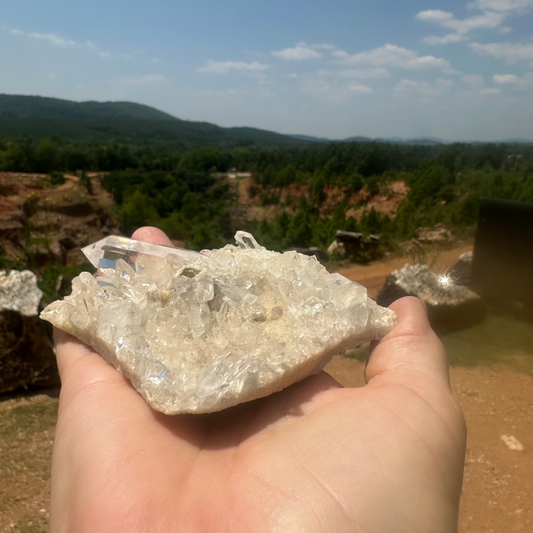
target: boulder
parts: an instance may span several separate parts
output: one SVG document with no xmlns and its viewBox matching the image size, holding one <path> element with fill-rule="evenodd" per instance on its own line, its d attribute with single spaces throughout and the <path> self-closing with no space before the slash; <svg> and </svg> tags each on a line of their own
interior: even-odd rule
<svg viewBox="0 0 533 533">
<path fill-rule="evenodd" d="M 53 386 L 59 384 L 59 379 L 54 352 L 47 325 L 37 317 L 37 313 L 42 293 L 37 286 L 36 276 L 31 271 L 12 271 L 8 274 L 4 271 L 0 271 L 0 393 L 12 391 L 22 386 Z"/>
<path fill-rule="evenodd" d="M 423 227 L 418 228 L 415 232 L 415 238 L 422 243 L 445 243 L 449 242 L 454 239 L 451 231 L 441 224 L 436 224 L 433 228 Z"/>
<path fill-rule="evenodd" d="M 362 252 L 372 259 L 376 258 L 378 254 L 378 248 L 381 242 L 379 236 L 372 234 L 366 236 L 362 233 L 337 230 L 335 239 L 328 248 L 328 255 L 336 254 L 342 259 L 359 257 Z"/>
<path fill-rule="evenodd" d="M 465 286 L 455 283 L 449 273 L 444 275 L 439 275 L 435 273 L 426 265 L 417 264 L 413 265 L 406 264 L 400 269 L 395 271 L 387 277 L 385 284 L 378 296 L 377 301 L 379 305 L 388 306 L 396 300 L 405 296 L 417 296 L 427 304 L 431 325 L 440 332 L 450 331 L 469 327 L 484 320 L 486 316 L 486 305 L 480 297 Z"/>
<path fill-rule="evenodd" d="M 17 312 L 25 316 L 36 316 L 38 313 L 38 307 L 43 294 L 37 285 L 37 279 L 34 273 L 30 271 L 20 271 L 12 270 L 9 274 L 5 271 L 0 271 L 0 311 L 8 310 Z"/>
<path fill-rule="evenodd" d="M 448 274 L 455 284 L 464 286 L 469 287 L 471 282 L 472 275 L 473 255 L 473 250 L 462 254 L 449 270 Z"/>
</svg>

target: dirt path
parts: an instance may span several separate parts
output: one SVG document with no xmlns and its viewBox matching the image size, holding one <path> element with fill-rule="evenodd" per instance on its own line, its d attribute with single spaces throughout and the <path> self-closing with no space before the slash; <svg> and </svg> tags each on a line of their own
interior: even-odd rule
<svg viewBox="0 0 533 533">
<path fill-rule="evenodd" d="M 468 428 L 468 447 L 460 515 L 460 533 L 513 533 L 533 531 L 533 377 L 510 370 L 495 371 L 483 368 L 460 368 L 450 370 L 454 392 L 464 412 Z M 355 387 L 364 385 L 363 375 L 364 364 L 347 358 L 336 357 L 325 369 L 344 386 Z M 513 451 L 501 440 L 503 435 L 515 437 L 524 447 L 523 451 Z"/>
</svg>

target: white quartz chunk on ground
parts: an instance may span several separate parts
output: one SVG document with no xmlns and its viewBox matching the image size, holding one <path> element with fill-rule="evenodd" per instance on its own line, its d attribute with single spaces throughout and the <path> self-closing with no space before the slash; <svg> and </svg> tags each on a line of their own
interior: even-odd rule
<svg viewBox="0 0 533 533">
<path fill-rule="evenodd" d="M 0 271 L 0 311 L 8 310 L 12 311 L 16 311 L 25 316 L 37 316 L 39 305 L 43 292 L 38 288 L 36 275 L 32 272 L 27 270 L 21 271 L 12 270 L 8 273 L 5 271 Z"/>
<path fill-rule="evenodd" d="M 84 272 L 74 280 L 72 295 L 49 305 L 40 316 L 90 345 L 129 379 L 154 409 L 168 414 L 213 412 L 276 392 L 322 369 L 332 356 L 370 340 L 380 338 L 392 329 L 396 321 L 395 314 L 367 297 L 366 289 L 338 274 L 330 274 L 316 259 L 293 252 L 280 253 L 269 251 L 258 245 L 251 235 L 239 231 L 236 238 L 239 245 L 193 255 L 173 254 L 165 246 L 159 255 L 151 244 L 145 256 L 142 243 L 138 244 L 132 266 L 115 255 L 99 277 Z"/>
</svg>

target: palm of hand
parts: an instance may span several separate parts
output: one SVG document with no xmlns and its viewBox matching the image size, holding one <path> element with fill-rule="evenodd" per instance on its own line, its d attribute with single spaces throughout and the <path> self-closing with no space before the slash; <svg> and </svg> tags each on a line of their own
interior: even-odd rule
<svg viewBox="0 0 533 533">
<path fill-rule="evenodd" d="M 63 382 L 53 464 L 51 531 L 86 532 L 248 531 L 447 532 L 456 530 L 458 501 L 461 489 L 465 433 L 463 419 L 450 393 L 443 348 L 430 329 L 419 301 L 407 299 L 396 304 L 401 324 L 375 347 L 366 371 L 368 385 L 359 389 L 344 389 L 323 372 L 272 396 L 211 415 L 169 417 L 153 411 L 129 383 L 90 349 L 66 334 L 58 333 L 58 358 Z"/>
</svg>

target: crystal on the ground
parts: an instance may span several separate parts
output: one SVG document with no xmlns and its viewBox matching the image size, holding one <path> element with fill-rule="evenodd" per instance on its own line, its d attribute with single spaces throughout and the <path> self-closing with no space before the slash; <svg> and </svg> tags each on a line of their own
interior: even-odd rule
<svg viewBox="0 0 533 533">
<path fill-rule="evenodd" d="M 72 295 L 47 307 L 40 316 L 91 346 L 128 378 L 153 408 L 167 414 L 212 412 L 274 393 L 322 369 L 334 355 L 386 334 L 396 323 L 395 314 L 367 297 L 365 288 L 337 274 L 330 274 L 316 259 L 292 251 L 281 254 L 261 247 L 250 234 L 239 232 L 236 236 L 237 246 L 228 245 L 221 249 L 198 253 L 138 242 L 120 237 L 110 237 L 85 249 L 85 253 L 100 270 L 97 278 L 86 272 L 74 280 Z"/>
</svg>

